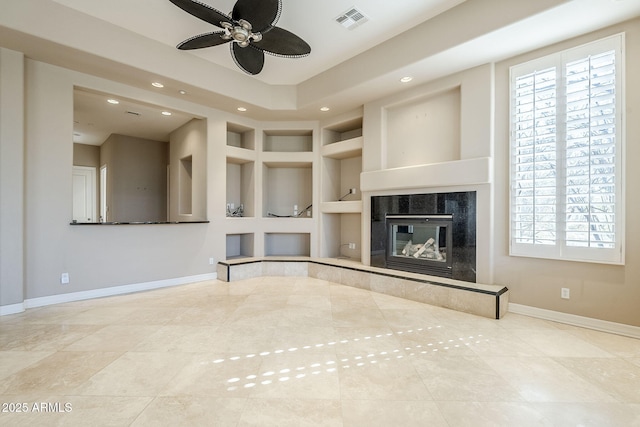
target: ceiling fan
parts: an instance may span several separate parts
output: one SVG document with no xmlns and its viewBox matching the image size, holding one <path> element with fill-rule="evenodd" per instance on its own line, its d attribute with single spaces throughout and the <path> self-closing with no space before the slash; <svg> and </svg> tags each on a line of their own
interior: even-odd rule
<svg viewBox="0 0 640 427">
<path fill-rule="evenodd" d="M 221 45 L 231 41 L 230 47 L 232 56 L 236 64 L 245 72 L 252 75 L 259 74 L 263 69 L 265 57 L 264 53 L 287 58 L 297 58 L 309 55 L 311 51 L 310 46 L 302 39 L 296 35 L 282 28 L 275 26 L 281 14 L 281 0 L 237 0 L 230 15 L 225 14 L 208 5 L 197 0 L 169 0 L 175 5 L 194 16 L 222 29 L 222 31 L 215 31 L 194 36 L 178 44 L 177 48 L 183 50 L 197 49 Z"/>
</svg>

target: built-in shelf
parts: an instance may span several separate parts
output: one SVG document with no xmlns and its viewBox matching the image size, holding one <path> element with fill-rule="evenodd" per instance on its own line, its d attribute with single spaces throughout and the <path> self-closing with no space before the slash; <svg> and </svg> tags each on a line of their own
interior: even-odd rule
<svg viewBox="0 0 640 427">
<path fill-rule="evenodd" d="M 321 239 L 322 247 L 321 256 L 334 258 L 341 257 L 345 257 L 357 260 L 361 259 L 361 213 L 324 213 L 321 215 L 322 221 L 322 234 Z"/>
<path fill-rule="evenodd" d="M 362 213 L 362 200 L 356 200 L 354 201 L 348 201 L 326 202 L 322 202 L 320 207 L 322 213 Z"/>
<path fill-rule="evenodd" d="M 310 233 L 265 233 L 265 256 L 309 256 L 310 252 Z"/>
<path fill-rule="evenodd" d="M 262 150 L 265 152 L 276 152 L 280 153 L 289 152 L 313 152 L 313 132 L 310 130 L 265 130 L 263 136 L 263 146 Z"/>
<path fill-rule="evenodd" d="M 255 142 L 255 129 L 232 123 L 227 123 L 226 171 L 226 207 L 227 217 L 231 214 L 251 217 L 255 217 L 255 166 L 256 159 Z"/>
<path fill-rule="evenodd" d="M 230 234 L 226 235 L 226 259 L 250 258 L 254 256 L 254 233 L 244 233 L 242 234 Z"/>
<path fill-rule="evenodd" d="M 357 137 L 323 146 L 321 150 L 321 155 L 324 157 L 340 160 L 349 158 L 362 156 L 363 140 L 363 136 Z"/>
<path fill-rule="evenodd" d="M 319 133 L 314 122 L 307 124 L 308 128 L 297 128 L 300 124 L 276 122 L 277 129 L 255 129 L 242 125 L 227 122 L 227 143 L 225 148 L 226 166 L 226 204 L 233 211 L 242 205 L 244 209 L 243 216 L 227 216 L 224 225 L 226 233 L 226 259 L 233 259 L 267 255 L 304 256 L 317 255 L 316 245 L 318 222 L 311 214 L 314 200 L 318 200 L 319 183 L 313 176 L 318 173 L 319 145 L 317 141 Z"/>
<path fill-rule="evenodd" d="M 362 156 L 364 144 L 363 133 L 363 121 L 361 112 L 355 112 L 335 119 L 323 125 L 322 131 L 321 156 L 321 198 L 320 211 L 321 215 L 320 256 L 339 258 L 347 257 L 353 259 L 360 260 L 362 204 L 360 186 L 360 175 L 362 171 Z M 351 193 L 351 189 L 355 189 L 355 193 Z"/>
<path fill-rule="evenodd" d="M 241 163 L 237 159 L 231 158 L 227 158 L 226 168 L 226 208 L 227 216 L 235 216 L 251 217 L 255 216 L 255 162 L 249 161 L 245 161 Z"/>
<path fill-rule="evenodd" d="M 255 150 L 255 130 L 248 127 L 232 123 L 227 123 L 227 146 L 234 147 L 246 150 Z"/>
<path fill-rule="evenodd" d="M 254 161 L 256 160 L 256 155 L 255 151 L 231 146 L 228 146 L 226 152 L 227 150 L 227 161 L 238 164 Z"/>
<path fill-rule="evenodd" d="M 362 116 L 352 118 L 341 121 L 324 127 L 322 133 L 323 140 L 322 143 L 323 146 L 329 145 L 363 136 L 362 132 L 363 122 Z"/>
<path fill-rule="evenodd" d="M 360 183 L 360 174 L 362 170 L 362 156 L 345 158 L 340 160 L 328 157 L 323 157 L 322 162 L 322 189 L 321 198 L 322 202 L 337 202 L 341 199 L 345 199 L 345 201 L 352 201 L 361 200 Z M 351 189 L 355 189 L 355 193 L 351 194 Z"/>
<path fill-rule="evenodd" d="M 284 163 L 280 162 L 266 163 L 263 163 L 263 217 L 270 217 L 270 214 L 281 216 L 295 215 L 295 210 L 299 213 L 309 206 L 313 203 L 313 175 L 312 163 L 308 162 L 294 163 Z M 307 217 L 305 212 L 302 217 Z"/>
<path fill-rule="evenodd" d="M 314 156 L 312 152 L 266 152 L 262 154 L 262 160 L 264 164 L 270 167 L 311 167 L 314 159 Z"/>
</svg>

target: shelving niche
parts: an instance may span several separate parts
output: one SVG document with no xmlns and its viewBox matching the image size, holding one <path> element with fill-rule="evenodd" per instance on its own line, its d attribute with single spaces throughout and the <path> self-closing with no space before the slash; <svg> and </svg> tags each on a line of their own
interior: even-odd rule
<svg viewBox="0 0 640 427">
<path fill-rule="evenodd" d="M 236 212 L 241 205 L 243 208 L 243 217 L 255 217 L 255 165 L 256 161 L 255 142 L 255 130 L 239 125 L 228 123 L 227 128 L 226 184 L 226 196 L 227 212 Z"/>
<path fill-rule="evenodd" d="M 226 260 L 234 259 L 252 257 L 254 256 L 254 233 L 244 233 L 242 234 L 228 234 L 226 237 Z"/>
<path fill-rule="evenodd" d="M 263 133 L 263 152 L 278 152 L 282 153 L 287 152 L 313 152 L 313 131 L 304 129 L 302 130 L 265 130 Z"/>
<path fill-rule="evenodd" d="M 359 186 L 362 169 L 362 150 L 363 146 L 362 125 L 362 118 L 360 117 L 323 128 L 323 143 L 321 151 L 322 159 L 322 211 L 326 213 L 353 213 L 361 211 L 361 196 Z M 348 194 L 351 188 L 356 188 L 356 194 Z"/>
<path fill-rule="evenodd" d="M 227 146 L 234 147 L 246 150 L 255 150 L 255 130 L 248 127 L 232 123 L 227 123 Z"/>
<path fill-rule="evenodd" d="M 314 184 L 319 185 L 314 175 L 317 171 L 315 164 L 318 153 L 316 123 L 306 123 L 302 129 L 296 127 L 301 123 L 278 122 L 278 129 L 254 129 L 246 125 L 227 123 L 226 142 L 226 206 L 234 205 L 232 211 L 243 205 L 244 209 L 243 217 L 226 216 L 226 259 L 267 256 L 317 256 L 317 221 L 305 212 L 305 208 L 312 205 L 314 201 Z M 302 215 L 294 218 L 294 205 Z"/>
<path fill-rule="evenodd" d="M 304 212 L 305 208 L 312 205 L 314 188 L 313 181 L 313 163 L 314 159 L 313 146 L 313 131 L 307 129 L 297 130 L 267 130 L 263 131 L 262 160 L 262 175 L 263 217 L 291 217 L 288 219 L 309 219 L 311 215 L 311 210 Z M 300 216 L 295 216 L 296 209 Z"/>
<path fill-rule="evenodd" d="M 265 256 L 310 256 L 310 233 L 265 233 Z"/>
<path fill-rule="evenodd" d="M 270 214 L 280 216 L 294 216 L 294 206 L 297 206 L 298 212 L 302 212 L 306 207 L 312 204 L 313 198 L 313 184 L 312 162 L 263 162 L 263 217 L 271 217 Z M 300 216 L 292 219 L 297 219 L 310 218 L 307 211 Z"/>
<path fill-rule="evenodd" d="M 359 186 L 362 169 L 362 152 L 364 143 L 362 129 L 363 123 L 361 114 L 324 125 L 322 129 L 321 168 L 321 256 L 333 258 L 337 257 L 361 260 L 361 223 L 362 199 Z M 355 194 L 350 194 L 351 187 L 356 189 Z M 355 248 L 348 246 L 352 244 Z"/>
</svg>

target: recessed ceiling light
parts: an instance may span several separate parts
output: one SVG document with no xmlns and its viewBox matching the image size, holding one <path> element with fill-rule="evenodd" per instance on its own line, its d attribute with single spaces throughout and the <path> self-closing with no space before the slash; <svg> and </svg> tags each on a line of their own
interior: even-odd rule
<svg viewBox="0 0 640 427">
<path fill-rule="evenodd" d="M 413 80 L 413 77 L 409 76 L 407 76 L 402 78 L 401 77 L 400 82 L 405 83 L 407 83 Z"/>
<path fill-rule="evenodd" d="M 320 111 L 325 112 L 330 111 L 330 108 L 328 107 L 322 107 L 321 106 Z"/>
<path fill-rule="evenodd" d="M 162 83 L 158 82 L 153 82 L 152 85 L 153 86 L 157 88 L 162 88 L 165 86 Z"/>
<path fill-rule="evenodd" d="M 246 112 L 247 110 L 247 108 L 243 107 L 238 107 L 237 110 L 241 112 Z"/>
<path fill-rule="evenodd" d="M 119 104 L 119 101 L 115 99 L 108 99 L 107 102 L 111 104 L 115 104 L 113 105 Z"/>
<path fill-rule="evenodd" d="M 165 116 L 171 116 L 172 114 L 171 112 L 167 111 L 162 111 L 162 113 L 161 114 Z"/>
<path fill-rule="evenodd" d="M 188 93 L 184 90 L 179 90 L 179 94 L 184 95 L 185 95 Z"/>
</svg>

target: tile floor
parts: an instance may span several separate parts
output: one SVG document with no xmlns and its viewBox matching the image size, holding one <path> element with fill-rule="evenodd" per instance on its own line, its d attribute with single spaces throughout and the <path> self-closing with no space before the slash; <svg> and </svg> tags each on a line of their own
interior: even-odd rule
<svg viewBox="0 0 640 427">
<path fill-rule="evenodd" d="M 142 293 L 50 306 L 0 318 L 0 426 L 106 425 L 119 426 L 412 426 L 640 426 L 640 341 L 512 314 L 496 321 L 309 278 L 280 277 L 252 279 L 233 283 L 208 282 Z M 16 404 L 26 403 L 27 413 L 16 413 Z"/>
</svg>

